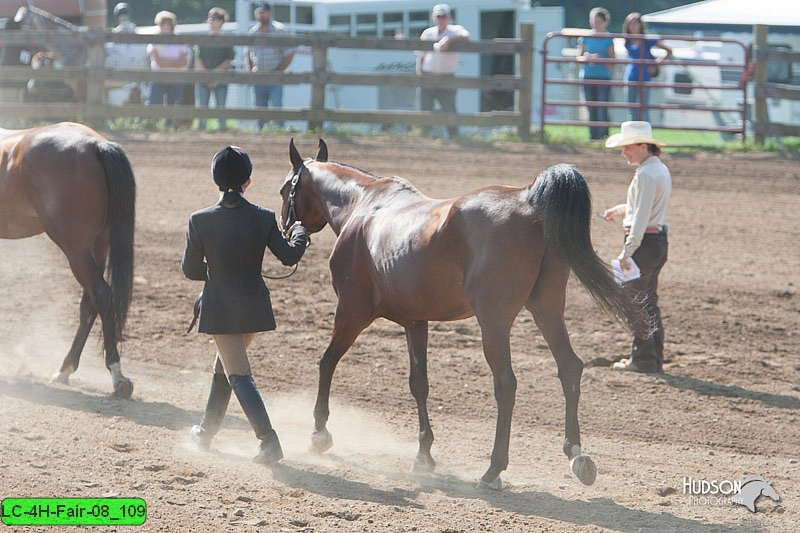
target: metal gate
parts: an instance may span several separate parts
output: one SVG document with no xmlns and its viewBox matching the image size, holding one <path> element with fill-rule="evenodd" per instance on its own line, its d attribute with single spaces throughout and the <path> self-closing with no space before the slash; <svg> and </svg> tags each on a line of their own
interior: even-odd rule
<svg viewBox="0 0 800 533">
<path fill-rule="evenodd" d="M 588 31 L 565 31 L 548 33 L 542 44 L 542 76 L 540 116 L 540 135 L 544 135 L 545 124 L 550 124 L 613 127 L 628 119 L 631 110 L 648 111 L 659 118 L 651 121 L 654 127 L 666 129 L 716 131 L 728 136 L 738 134 L 745 140 L 748 115 L 747 86 L 751 71 L 749 50 L 740 40 L 712 37 L 672 36 L 658 36 L 658 41 L 669 45 L 673 50 L 673 58 L 660 60 L 633 58 L 595 59 L 596 64 L 607 64 L 612 71 L 611 80 L 579 79 L 577 51 L 569 46 L 579 37 L 589 36 Z M 653 79 L 645 82 L 641 73 L 638 80 L 626 82 L 619 72 L 628 63 L 641 64 L 640 73 L 650 65 L 657 65 L 661 72 Z M 590 85 L 610 86 L 610 101 L 585 101 L 581 96 L 581 87 Z M 609 119 L 605 121 L 591 121 L 581 115 L 583 109 L 591 107 L 609 109 Z M 654 39 L 650 35 L 605 34 L 615 41 L 615 50 L 624 50 L 624 38 Z M 627 90 L 639 91 L 638 103 L 630 103 L 620 94 Z M 552 53 L 556 43 L 568 45 L 559 49 L 559 54 Z M 650 93 L 650 99 L 642 98 L 646 90 Z"/>
</svg>

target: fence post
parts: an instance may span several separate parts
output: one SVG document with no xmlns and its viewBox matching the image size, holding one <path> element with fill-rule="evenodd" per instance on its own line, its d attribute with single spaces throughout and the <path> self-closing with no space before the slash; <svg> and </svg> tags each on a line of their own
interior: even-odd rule
<svg viewBox="0 0 800 533">
<path fill-rule="evenodd" d="M 100 112 L 104 103 L 105 91 L 104 71 L 106 55 L 105 50 L 105 41 L 103 37 L 103 30 L 98 28 L 88 29 L 89 35 L 87 50 L 87 60 L 86 65 L 89 70 L 86 82 L 86 107 L 89 117 L 89 122 L 95 126 L 102 123 L 103 119 Z"/>
<path fill-rule="evenodd" d="M 768 114 L 765 90 L 768 79 L 767 72 L 767 48 L 768 26 L 764 25 L 754 25 L 754 35 L 753 39 L 754 45 L 753 52 L 753 56 L 755 63 L 755 68 L 754 72 L 755 82 L 754 96 L 755 100 L 754 107 L 754 114 L 755 122 L 754 126 L 755 142 L 758 144 L 763 144 L 766 136 L 768 123 Z"/>
<path fill-rule="evenodd" d="M 314 81 L 312 86 L 311 107 L 312 116 L 317 113 L 321 114 L 325 107 L 325 95 L 327 72 L 328 41 L 323 41 L 323 35 L 317 35 L 317 40 L 312 51 L 312 61 L 314 76 Z M 321 130 L 323 126 L 323 121 L 315 119 L 309 121 L 307 125 L 310 130 Z"/>
<path fill-rule="evenodd" d="M 519 31 L 519 38 L 525 42 L 525 50 L 518 55 L 519 65 L 518 71 L 521 79 L 521 88 L 517 93 L 518 103 L 517 107 L 520 115 L 518 130 L 518 134 L 522 140 L 529 140 L 531 137 L 531 123 L 532 107 L 533 85 L 533 57 L 534 35 L 534 26 L 530 23 L 521 23 Z"/>
</svg>

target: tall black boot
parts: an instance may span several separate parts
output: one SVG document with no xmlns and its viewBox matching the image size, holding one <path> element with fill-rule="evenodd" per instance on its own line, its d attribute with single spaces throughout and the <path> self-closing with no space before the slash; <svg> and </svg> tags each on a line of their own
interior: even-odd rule
<svg viewBox="0 0 800 533">
<path fill-rule="evenodd" d="M 200 450 L 207 451 L 210 447 L 211 441 L 218 432 L 222 424 L 228 405 L 232 390 L 227 378 L 224 374 L 214 373 L 203 420 L 200 425 L 195 425 L 191 428 L 190 433 L 191 438 L 197 445 Z"/>
<path fill-rule="evenodd" d="M 283 454 L 278 437 L 271 425 L 264 403 L 251 375 L 230 375 L 231 386 L 247 418 L 254 430 L 257 438 L 261 441 L 259 454 L 253 460 L 258 463 L 269 464 L 276 462 L 283 458 Z"/>
</svg>

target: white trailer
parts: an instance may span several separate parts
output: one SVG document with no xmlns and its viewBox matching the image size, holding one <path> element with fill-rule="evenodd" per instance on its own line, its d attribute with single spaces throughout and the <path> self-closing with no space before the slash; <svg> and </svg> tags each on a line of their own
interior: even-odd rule
<svg viewBox="0 0 800 533">
<path fill-rule="evenodd" d="M 273 3 L 274 17 L 295 33 L 324 31 L 356 36 L 380 36 L 390 38 L 417 38 L 425 28 L 433 25 L 430 12 L 435 0 L 278 0 Z M 474 39 L 517 38 L 519 23 L 534 23 L 535 41 L 538 46 L 548 32 L 563 28 L 564 14 L 563 7 L 531 7 L 530 0 L 453 0 L 448 2 L 453 12 L 453 23 L 466 27 Z M 394 87 L 329 86 L 326 92 L 326 107 L 359 110 L 416 109 L 416 88 Z M 416 58 L 411 52 L 343 49 L 330 49 L 329 66 L 332 71 L 344 73 L 414 73 Z M 457 75 L 472 76 L 515 73 L 514 57 L 505 55 L 482 56 L 472 53 L 460 53 Z M 457 108 L 464 113 L 513 109 L 514 95 L 508 92 L 469 90 L 459 90 L 457 97 Z M 284 106 L 291 108 L 309 106 L 311 86 L 300 86 L 284 91 Z M 240 27 L 253 25 L 251 1 L 237 0 L 236 17 Z M 311 70 L 311 50 L 299 49 L 289 71 L 302 72 Z M 534 79 L 533 119 L 538 121 L 538 94 L 540 82 Z M 536 78 L 541 74 L 535 68 Z"/>
<path fill-rule="evenodd" d="M 424 29 L 433 25 L 431 9 L 437 0 L 275 0 L 273 4 L 273 19 L 283 23 L 291 34 L 318 32 L 340 33 L 351 36 L 378 36 L 390 38 L 418 38 Z M 453 12 L 453 23 L 466 27 L 474 39 L 515 38 L 521 23 L 534 23 L 534 39 L 537 50 L 547 32 L 562 30 L 564 18 L 564 7 L 532 7 L 530 0 L 452 0 L 448 2 Z M 413 110 L 418 108 L 416 88 L 327 85 L 326 90 L 326 107 L 332 109 L 363 110 Z M 328 53 L 329 70 L 340 73 L 378 74 L 383 73 L 415 73 L 416 54 L 407 51 L 345 49 L 333 48 Z M 515 59 L 513 55 L 498 54 L 491 56 L 465 52 L 459 54 L 459 68 L 456 75 L 469 76 L 515 74 Z M 464 113 L 514 109 L 514 92 L 464 89 L 457 93 L 457 110 Z M 255 23 L 253 19 L 253 3 L 249 0 L 237 0 L 235 7 L 235 22 L 225 23 L 223 32 L 246 33 Z M 311 103 L 311 85 L 285 86 L 283 104 L 285 108 L 307 108 Z M 231 85 L 228 96 L 228 106 L 246 108 L 255 106 L 251 85 Z M 310 72 L 313 66 L 310 47 L 299 47 L 287 72 Z M 540 69 L 534 64 L 533 105 L 532 120 L 538 124 L 539 111 Z M 207 32 L 207 24 L 177 24 L 176 34 L 195 34 Z M 238 48 L 235 63 L 236 70 L 244 70 L 243 50 Z M 156 27 L 140 27 L 136 33 L 157 33 Z M 304 128 L 306 124 L 289 122 L 289 126 Z M 534 62 L 538 62 L 539 56 L 534 53 Z"/>
</svg>

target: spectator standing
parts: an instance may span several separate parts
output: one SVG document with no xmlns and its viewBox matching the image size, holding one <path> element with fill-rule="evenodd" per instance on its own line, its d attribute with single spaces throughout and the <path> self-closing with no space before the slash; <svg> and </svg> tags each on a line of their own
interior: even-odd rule
<svg viewBox="0 0 800 533">
<path fill-rule="evenodd" d="M 435 41 L 433 52 L 418 52 L 416 70 L 417 76 L 436 77 L 453 77 L 458 66 L 458 57 L 457 53 L 449 51 L 453 43 L 469 39 L 470 34 L 463 26 L 450 24 L 452 20 L 450 7 L 446 4 L 436 4 L 432 10 L 432 18 L 436 25 L 423 30 L 420 39 L 426 41 Z M 456 113 L 456 89 L 442 88 L 432 88 L 420 87 L 420 111 L 433 111 L 435 100 L 443 112 Z M 458 126 L 448 126 L 447 131 L 450 138 L 456 137 L 458 133 Z M 426 134 L 430 128 L 424 128 Z"/>
<path fill-rule="evenodd" d="M 172 71 L 186 69 L 189 55 L 189 48 L 182 44 L 148 44 L 147 53 L 150 59 L 150 67 L 152 71 Z M 146 94 L 145 104 L 149 106 L 156 105 L 174 106 L 179 102 L 183 87 L 181 83 L 150 82 Z M 159 28 L 161 34 L 174 34 L 176 23 L 176 15 L 168 11 L 161 11 L 156 14 L 154 22 Z M 173 120 L 167 119 L 167 125 L 172 127 Z"/>
<path fill-rule="evenodd" d="M 290 64 L 294 55 L 294 49 L 269 46 L 252 46 L 245 49 L 246 68 L 250 72 L 265 72 L 272 71 L 283 72 Z M 257 22 L 249 31 L 253 33 L 264 33 L 278 35 L 288 33 L 283 24 L 272 19 L 272 5 L 268 2 L 260 1 L 255 4 L 254 15 Z M 281 108 L 283 101 L 283 86 L 279 84 L 271 84 L 269 85 L 254 85 L 255 102 L 257 107 L 266 107 Z M 258 127 L 260 131 L 266 121 L 258 120 Z M 279 126 L 283 126 L 283 121 L 278 121 Z"/>
<path fill-rule="evenodd" d="M 0 67 L 18 67 L 27 65 L 25 59 L 30 60 L 30 52 L 25 46 L 18 44 L 6 44 L 0 48 Z M 0 102 L 23 102 L 26 90 L 27 80 L 9 80 L 0 78 Z M 6 24 L 4 30 L 21 30 L 21 21 L 10 18 Z M 7 120 L 3 122 L 7 126 L 18 126 L 22 124 L 19 120 Z"/>
<path fill-rule="evenodd" d="M 210 71 L 223 72 L 229 70 L 235 55 L 234 47 L 228 46 L 198 46 L 195 55 L 195 70 L 199 72 Z M 224 108 L 226 104 L 228 84 L 212 82 L 210 83 L 197 83 L 195 87 L 195 94 L 196 106 L 200 108 L 209 107 L 211 95 L 213 92 L 216 108 Z M 227 11 L 218 7 L 212 7 L 208 14 L 209 34 L 220 36 L 223 24 L 229 20 L 229 15 Z M 198 129 L 204 130 L 206 126 L 205 118 L 198 118 Z M 220 130 L 224 132 L 227 128 L 227 122 L 224 118 L 219 120 Z"/>
<path fill-rule="evenodd" d="M 139 44 L 106 43 L 106 67 L 114 69 L 147 68 L 149 62 L 145 44 Z M 138 82 L 107 89 L 107 97 L 109 102 L 116 105 L 126 102 L 142 104 L 142 96 L 146 91 L 146 85 Z M 114 6 L 113 15 L 117 25 L 111 29 L 112 33 L 135 33 L 136 25 L 131 19 L 130 6 L 125 2 L 120 2 Z"/>
<path fill-rule="evenodd" d="M 114 18 L 118 25 L 112 29 L 112 32 L 117 33 L 135 33 L 136 25 L 130 18 L 130 7 L 128 3 L 122 2 L 116 4 L 113 10 Z"/>
<path fill-rule="evenodd" d="M 626 101 L 631 104 L 638 104 L 641 99 L 642 106 L 630 106 L 631 120 L 636 121 L 640 120 L 649 121 L 648 98 L 648 88 L 644 85 L 658 74 L 658 66 L 653 64 L 648 65 L 632 62 L 625 67 L 624 81 L 628 83 L 626 87 Z M 672 50 L 657 39 L 645 38 L 646 29 L 640 13 L 633 12 L 626 17 L 623 24 L 622 33 L 640 35 L 644 38 L 626 38 L 625 46 L 630 60 L 653 60 L 652 48 L 657 47 L 662 49 L 667 53 L 657 61 L 660 62 L 672 56 Z"/>
<path fill-rule="evenodd" d="M 607 209 L 602 216 L 607 222 L 622 216 L 625 236 L 622 252 L 618 255 L 621 271 L 632 271 L 634 262 L 640 270 L 640 277 L 622 285 L 633 301 L 641 302 L 654 329 L 649 338 L 634 337 L 630 357 L 614 363 L 612 369 L 639 372 L 662 372 L 664 332 L 658 300 L 658 278 L 668 256 L 668 237 L 665 216 L 672 188 L 670 171 L 659 157 L 664 143 L 653 138 L 651 124 L 644 121 L 630 121 L 622 123 L 620 132 L 608 138 L 605 144 L 608 148 L 623 147 L 622 155 L 629 165 L 637 168 L 628 189 L 626 202 Z"/>
<path fill-rule="evenodd" d="M 596 59 L 611 59 L 615 58 L 613 41 L 606 30 L 611 17 L 607 9 L 600 7 L 595 7 L 590 11 L 589 18 L 592 33 L 578 40 L 578 61 L 581 62 L 580 78 L 587 81 L 609 81 L 611 77 L 611 70 L 608 64 L 595 62 Z M 608 108 L 590 105 L 593 102 L 605 103 L 609 101 L 610 91 L 610 85 L 589 83 L 582 86 L 587 104 L 590 122 L 605 122 L 609 121 Z M 590 139 L 595 140 L 604 138 L 608 136 L 608 126 L 589 125 Z"/>
</svg>

